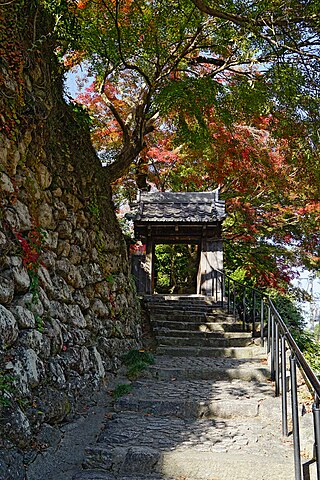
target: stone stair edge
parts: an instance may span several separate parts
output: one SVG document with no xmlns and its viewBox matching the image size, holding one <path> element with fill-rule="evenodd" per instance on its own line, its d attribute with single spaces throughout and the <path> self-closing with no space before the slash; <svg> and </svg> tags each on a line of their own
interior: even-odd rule
<svg viewBox="0 0 320 480">
<path fill-rule="evenodd" d="M 73 476 L 72 480 L 163 480 L 163 476 L 153 475 L 148 474 L 146 475 L 133 476 L 129 475 L 123 476 L 116 476 L 104 470 L 85 470 L 78 473 Z M 176 480 L 175 478 L 171 477 L 166 477 L 166 480 Z"/>
<path fill-rule="evenodd" d="M 186 330 L 182 329 L 176 330 L 166 327 L 153 327 L 158 333 L 159 338 L 163 335 L 159 335 L 159 333 L 168 333 L 173 336 L 177 336 L 174 334 L 179 334 L 184 338 L 188 338 L 188 335 L 192 336 L 205 337 L 214 337 L 217 335 L 216 339 L 227 338 L 252 338 L 252 334 L 250 332 L 224 331 L 212 331 L 190 330 Z M 221 334 L 221 336 L 218 335 Z M 186 337 L 183 336 L 186 335 Z"/>
<path fill-rule="evenodd" d="M 226 348 L 218 347 L 189 347 L 169 346 L 159 345 L 157 350 L 159 355 L 168 355 L 182 357 L 198 356 L 218 358 L 224 357 L 228 358 L 249 359 L 262 359 L 266 358 L 265 350 L 255 346 L 245 347 L 224 347 Z"/>
<path fill-rule="evenodd" d="M 195 321 L 198 317 L 200 320 L 207 319 L 205 320 L 216 319 L 226 319 L 240 322 L 240 320 L 236 317 L 231 314 L 218 313 L 214 314 L 206 314 L 208 313 L 201 314 L 201 312 L 181 311 L 176 310 L 174 311 L 166 311 L 162 310 L 156 313 L 152 313 L 151 318 L 168 317 L 188 317 L 191 319 L 185 321 L 190 322 Z"/>
</svg>

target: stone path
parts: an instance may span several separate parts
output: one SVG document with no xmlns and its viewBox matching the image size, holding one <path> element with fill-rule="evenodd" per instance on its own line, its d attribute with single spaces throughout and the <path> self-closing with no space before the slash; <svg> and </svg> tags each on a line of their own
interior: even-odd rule
<svg viewBox="0 0 320 480">
<path fill-rule="evenodd" d="M 268 372 L 266 360 L 260 351 L 257 357 L 239 358 L 172 355 L 157 355 L 155 365 L 148 368 L 143 377 L 133 383 L 133 391 L 117 401 L 96 443 L 88 447 L 83 470 L 74 475 L 73 480 L 165 480 L 226 480 L 232 478 L 239 480 L 294 479 L 292 446 L 290 440 L 282 438 L 279 399 L 274 398 L 271 382 L 267 380 Z M 157 337 L 163 338 L 163 331 Z M 182 344 L 180 352 L 185 352 Z M 170 329 L 166 332 L 170 338 Z M 252 345 L 256 352 L 257 346 Z"/>
<path fill-rule="evenodd" d="M 129 478 L 198 479 L 228 479 L 232 470 L 238 479 L 264 479 L 271 478 L 288 480 L 293 478 L 292 449 L 290 442 L 282 440 L 280 429 L 280 407 L 277 399 L 273 398 L 272 386 L 266 381 L 250 381 L 239 379 L 232 380 L 180 381 L 176 377 L 170 380 L 140 380 L 134 383 L 133 393 L 118 400 L 115 405 L 115 411 L 108 420 L 97 444 L 87 449 L 85 466 L 87 470 L 75 475 L 73 480 L 108 480 Z M 168 357 L 161 358 L 151 370 L 159 367 L 164 363 L 173 367 L 175 362 Z M 206 364 L 207 368 L 214 367 L 213 359 L 202 358 L 202 365 Z M 184 363 L 192 370 L 192 358 L 184 358 Z M 258 371 L 262 368 L 259 363 L 254 366 Z M 133 473 L 145 476 L 137 477 L 129 476 Z M 151 476 L 161 472 L 161 476 Z M 232 369 L 233 363 L 226 366 Z"/>
</svg>

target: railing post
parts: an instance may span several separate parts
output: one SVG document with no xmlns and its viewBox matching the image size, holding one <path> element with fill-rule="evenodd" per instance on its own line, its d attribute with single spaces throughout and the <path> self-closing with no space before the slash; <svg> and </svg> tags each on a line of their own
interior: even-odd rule
<svg viewBox="0 0 320 480">
<path fill-rule="evenodd" d="M 214 283 L 215 289 L 215 294 L 216 302 L 218 302 L 218 273 L 216 270 L 214 275 L 215 279 Z"/>
<path fill-rule="evenodd" d="M 317 480 L 320 480 L 320 410 L 318 402 L 317 395 L 315 395 L 315 401 L 313 405 L 313 419 L 314 427 L 315 449 L 315 458 L 316 462 Z"/>
<path fill-rule="evenodd" d="M 301 480 L 301 468 L 300 445 L 299 425 L 298 410 L 298 404 L 297 387 L 296 364 L 297 362 L 295 356 L 291 353 L 290 360 L 290 367 L 291 389 L 292 417 L 293 432 L 294 452 L 295 478 L 295 480 Z"/>
<path fill-rule="evenodd" d="M 275 379 L 275 325 L 274 316 L 275 315 L 271 314 L 271 334 L 270 343 L 271 363 L 271 380 L 274 381 Z"/>
<path fill-rule="evenodd" d="M 222 310 L 224 308 L 224 304 L 225 288 L 225 280 L 224 275 L 223 273 L 219 273 L 220 278 L 220 282 L 221 300 L 221 306 Z"/>
<path fill-rule="evenodd" d="M 261 299 L 261 303 L 260 320 L 260 335 L 261 347 L 264 347 L 264 302 L 262 297 Z"/>
<path fill-rule="evenodd" d="M 287 389 L 286 366 L 286 339 L 285 335 L 281 335 L 281 378 L 282 412 L 282 432 L 283 436 L 288 436 L 288 425 L 287 416 L 288 418 L 287 409 Z"/>
<path fill-rule="evenodd" d="M 271 345 L 270 346 L 271 340 L 271 310 L 269 304 L 268 306 L 267 324 L 267 353 L 271 352 L 270 351 Z"/>
<path fill-rule="evenodd" d="M 244 287 L 243 300 L 243 330 L 245 330 L 246 314 L 246 287 Z"/>
<path fill-rule="evenodd" d="M 228 276 L 227 278 L 227 313 L 230 314 L 230 305 L 231 301 L 230 290 L 230 280 Z"/>
<path fill-rule="evenodd" d="M 280 359 L 279 348 L 279 326 L 277 322 L 275 324 L 275 395 L 277 398 L 280 394 L 280 372 L 279 363 Z"/>
<path fill-rule="evenodd" d="M 236 313 L 236 287 L 234 282 L 233 284 L 233 313 L 234 317 Z"/>
<path fill-rule="evenodd" d="M 256 293 L 254 289 L 253 292 L 252 299 L 253 307 L 252 305 L 253 310 L 252 315 L 252 321 L 253 337 L 255 337 L 256 331 Z"/>
</svg>

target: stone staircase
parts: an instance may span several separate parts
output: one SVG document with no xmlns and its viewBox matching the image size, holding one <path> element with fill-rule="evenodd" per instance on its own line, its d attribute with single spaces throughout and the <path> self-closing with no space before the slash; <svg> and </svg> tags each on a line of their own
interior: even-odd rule
<svg viewBox="0 0 320 480">
<path fill-rule="evenodd" d="M 243 332 L 239 322 L 203 297 L 164 297 L 156 296 L 145 300 L 158 346 L 155 364 L 149 367 L 142 376 L 132 384 L 132 392 L 116 401 L 113 412 L 107 421 L 97 443 L 87 448 L 83 471 L 74 476 L 73 480 L 224 480 L 232 478 L 239 480 L 290 480 L 294 479 L 292 445 L 281 438 L 281 411 L 278 399 L 274 398 L 272 385 L 268 380 L 269 371 L 263 350 L 255 344 L 248 332 Z"/>
<path fill-rule="evenodd" d="M 214 304 L 210 297 L 198 296 L 162 296 L 158 295 L 145 298 L 146 307 L 149 312 L 151 324 L 158 344 L 157 353 L 161 355 L 180 356 L 191 356 L 195 357 L 202 356 L 214 358 L 218 357 L 243 358 L 256 358 L 264 354 L 257 340 L 253 340 L 251 333 L 243 331 L 243 324 L 232 315 L 228 315 L 219 305 Z"/>
</svg>

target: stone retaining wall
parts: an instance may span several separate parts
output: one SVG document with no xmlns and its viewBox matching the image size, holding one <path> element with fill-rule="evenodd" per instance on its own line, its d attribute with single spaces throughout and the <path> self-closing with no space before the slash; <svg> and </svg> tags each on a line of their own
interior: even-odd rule
<svg viewBox="0 0 320 480">
<path fill-rule="evenodd" d="M 126 246 L 116 219 L 107 175 L 92 149 L 88 133 L 81 120 L 63 100 L 61 75 L 52 53 L 53 46 L 46 40 L 33 52 L 27 40 L 24 45 L 28 62 L 23 71 L 24 101 L 12 112 L 17 120 L 14 132 L 3 129 L 0 138 L 0 432 L 0 446 L 4 449 L 0 455 L 0 478 L 17 480 L 23 475 L 21 449 L 42 447 L 36 443 L 40 432 L 71 417 L 80 398 L 84 400 L 114 373 L 118 366 L 123 352 L 140 345 L 140 327 L 139 310 L 130 276 Z M 0 69 L 4 97 L 0 97 L 0 111 L 8 110 L 6 99 L 13 97 L 19 87 L 17 79 L 11 77 L 4 63 Z M 40 38 L 46 26 L 44 19 L 39 13 L 36 20 L 31 16 Z"/>
</svg>

